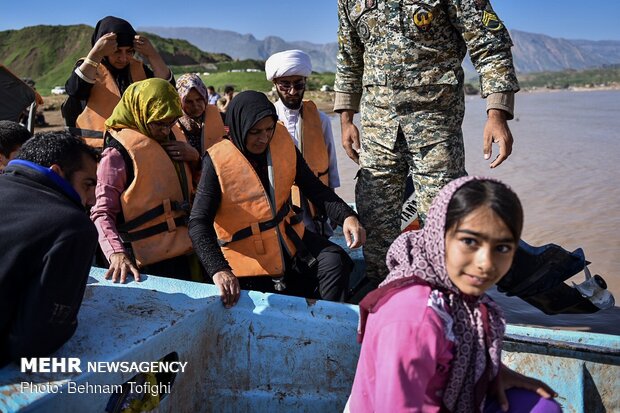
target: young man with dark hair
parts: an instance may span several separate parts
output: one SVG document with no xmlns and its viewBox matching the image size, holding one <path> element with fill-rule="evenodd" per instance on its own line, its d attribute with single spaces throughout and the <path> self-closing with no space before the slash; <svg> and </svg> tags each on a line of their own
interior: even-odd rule
<svg viewBox="0 0 620 413">
<path fill-rule="evenodd" d="M 16 122 L 6 120 L 2 120 L 0 123 L 0 174 L 4 169 L 9 161 L 13 159 L 21 147 L 31 136 L 30 132 L 22 125 Z"/>
<path fill-rule="evenodd" d="M 0 210 L 3 216 L 3 223 L 0 227 L 0 249 L 2 256 L 0 263 L 0 366 L 23 357 L 36 357 L 48 355 L 56 350 L 72 336 L 77 326 L 77 314 L 80 307 L 97 242 L 97 233 L 84 208 L 94 204 L 98 153 L 80 139 L 64 133 L 37 134 L 24 144 L 15 159 L 10 162 L 0 177 Z"/>
</svg>

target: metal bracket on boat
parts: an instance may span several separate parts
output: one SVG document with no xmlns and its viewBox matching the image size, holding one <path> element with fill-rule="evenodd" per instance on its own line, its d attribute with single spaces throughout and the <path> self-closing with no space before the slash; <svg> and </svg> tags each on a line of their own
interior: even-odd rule
<svg viewBox="0 0 620 413">
<path fill-rule="evenodd" d="M 594 305 L 600 309 L 607 309 L 615 306 L 615 300 L 613 294 L 607 290 L 607 284 L 601 276 L 597 274 L 592 276 L 587 265 L 584 269 L 585 277 L 585 281 L 579 284 L 572 283 L 574 288 L 585 298 L 592 302 Z"/>
<path fill-rule="evenodd" d="M 285 291 L 286 287 L 286 285 L 284 281 L 284 277 L 281 277 L 277 278 L 272 278 L 272 280 L 274 283 L 274 287 L 275 291 L 280 292 Z"/>
</svg>

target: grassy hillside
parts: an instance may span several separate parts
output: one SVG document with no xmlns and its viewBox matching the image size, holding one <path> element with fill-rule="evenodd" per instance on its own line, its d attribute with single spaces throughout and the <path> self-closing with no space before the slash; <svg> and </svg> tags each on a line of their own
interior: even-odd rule
<svg viewBox="0 0 620 413">
<path fill-rule="evenodd" d="M 56 85 L 63 85 L 74 67 L 76 61 L 80 58 L 86 56 L 90 48 L 90 44 L 93 28 L 87 25 L 53 26 L 38 25 L 16 30 L 0 31 L 0 56 L 2 56 L 2 63 L 18 76 L 32 78 L 36 83 L 36 87 L 42 95 L 47 95 L 52 87 Z M 224 54 L 205 53 L 184 40 L 172 39 L 165 39 L 155 35 L 145 33 L 160 52 L 168 65 L 182 67 L 186 65 L 200 67 L 211 65 L 215 63 L 232 61 L 230 57 Z"/>
<path fill-rule="evenodd" d="M 0 54 L 3 58 L 3 64 L 20 77 L 29 77 L 37 82 L 37 88 L 44 95 L 49 93 L 49 89 L 55 85 L 63 85 L 78 58 L 86 55 L 89 49 L 91 33 L 93 29 L 85 25 L 76 26 L 37 26 L 29 27 L 19 30 L 13 30 L 0 32 Z"/>
<path fill-rule="evenodd" d="M 219 72 L 201 76 L 205 84 L 214 86 L 217 91 L 222 92 L 226 85 L 233 85 L 237 91 L 250 90 L 255 90 L 265 92 L 272 90 L 273 83 L 266 80 L 266 76 L 264 71 L 259 72 Z M 319 90 L 322 85 L 326 85 L 333 87 L 335 77 L 334 73 L 313 73 L 308 79 L 307 90 Z"/>
</svg>

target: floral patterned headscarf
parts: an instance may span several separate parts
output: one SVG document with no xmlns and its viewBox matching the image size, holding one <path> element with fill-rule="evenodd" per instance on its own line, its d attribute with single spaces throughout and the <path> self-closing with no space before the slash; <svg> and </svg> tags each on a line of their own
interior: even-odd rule
<svg viewBox="0 0 620 413">
<path fill-rule="evenodd" d="M 176 82 L 176 87 L 182 103 L 183 103 L 186 97 L 193 87 L 202 97 L 205 101 L 205 103 L 208 102 L 207 95 L 207 91 L 206 87 L 201 78 L 197 75 L 192 73 L 193 74 L 185 74 L 179 77 Z"/>
<path fill-rule="evenodd" d="M 450 412 L 472 412 L 481 410 L 489 383 L 499 373 L 502 340 L 505 329 L 505 322 L 501 309 L 485 294 L 477 298 L 463 295 L 449 278 L 446 268 L 445 237 L 445 225 L 448 205 L 455 192 L 469 181 L 494 179 L 467 176 L 455 180 L 446 185 L 435 198 L 430 209 L 423 229 L 404 233 L 397 238 L 390 247 L 386 259 L 390 273 L 380 287 L 401 286 L 421 280 L 442 295 L 453 321 L 453 333 L 455 337 L 455 355 L 452 363 L 450 377 L 443 395 L 443 403 Z M 365 299 L 360 305 L 360 326 L 363 332 L 367 308 L 371 311 L 376 310 L 364 303 Z M 487 322 L 487 332 L 483 325 Z"/>
<path fill-rule="evenodd" d="M 157 122 L 179 118 L 183 114 L 180 99 L 176 90 L 168 81 L 157 78 L 151 78 L 131 84 L 123 94 L 121 99 L 114 109 L 112 114 L 105 122 L 106 127 L 112 129 L 122 129 L 127 128 L 136 130 L 146 136 L 151 137 L 149 129 L 147 125 L 152 122 Z"/>
</svg>

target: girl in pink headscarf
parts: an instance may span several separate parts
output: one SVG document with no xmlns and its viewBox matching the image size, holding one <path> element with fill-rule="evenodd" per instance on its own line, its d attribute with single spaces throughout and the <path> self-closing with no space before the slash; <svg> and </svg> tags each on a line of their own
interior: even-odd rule
<svg viewBox="0 0 620 413">
<path fill-rule="evenodd" d="M 562 410 L 553 399 L 555 392 L 542 382 L 522 375 L 501 364 L 501 348 L 506 323 L 500 309 L 485 292 L 502 278 L 510 268 L 522 230 L 523 214 L 519 198 L 505 185 L 490 178 L 463 177 L 452 182 L 442 189 L 433 202 L 424 229 L 405 233 L 395 240 L 387 253 L 387 263 L 390 273 L 380 287 L 368 295 L 360 304 L 360 326 L 358 339 L 363 343 L 348 408 L 352 412 L 538 412 L 552 413 Z"/>
</svg>

